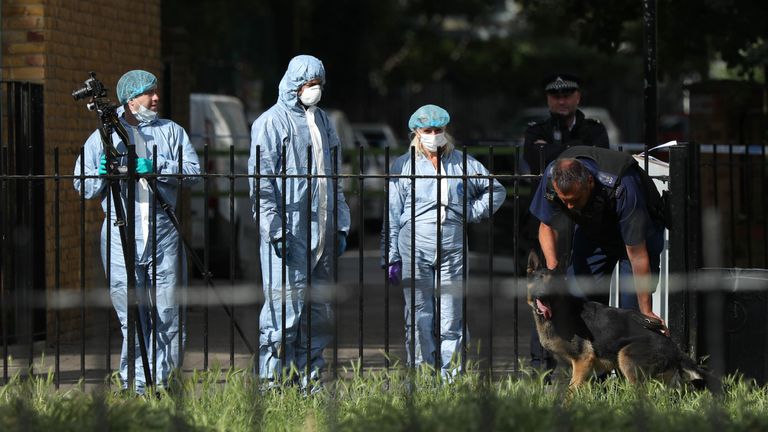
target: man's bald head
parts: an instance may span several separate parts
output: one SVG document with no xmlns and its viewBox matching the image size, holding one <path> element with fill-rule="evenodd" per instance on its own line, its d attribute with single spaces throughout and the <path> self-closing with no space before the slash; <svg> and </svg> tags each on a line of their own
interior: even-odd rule
<svg viewBox="0 0 768 432">
<path fill-rule="evenodd" d="M 576 187 L 582 188 L 588 186 L 591 177 L 591 173 L 587 169 L 582 162 L 574 158 L 565 158 L 561 159 L 557 159 L 554 164 L 552 177 L 553 183 L 560 191 L 569 191 Z"/>
<path fill-rule="evenodd" d="M 571 158 L 564 158 L 554 161 L 552 180 L 555 191 L 558 197 L 569 210 L 580 212 L 585 207 L 591 195 L 594 184 L 593 176 L 581 161 Z"/>
</svg>

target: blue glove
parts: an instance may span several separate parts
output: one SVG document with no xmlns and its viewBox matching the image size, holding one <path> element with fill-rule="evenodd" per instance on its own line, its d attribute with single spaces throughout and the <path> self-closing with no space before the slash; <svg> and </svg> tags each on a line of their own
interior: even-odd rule
<svg viewBox="0 0 768 432">
<path fill-rule="evenodd" d="M 346 248 L 346 239 L 347 235 L 344 231 L 339 231 L 338 234 L 338 256 L 340 256 L 345 252 Z"/>
<path fill-rule="evenodd" d="M 100 161 L 98 172 L 99 175 L 106 175 L 107 173 L 107 169 L 106 164 L 107 164 L 105 155 L 102 155 Z"/>
<path fill-rule="evenodd" d="M 279 258 L 283 258 L 282 255 L 282 238 L 279 238 L 272 241 L 272 245 L 275 251 L 276 256 Z M 290 257 L 290 243 L 286 241 L 286 253 L 285 260 L 288 260 Z"/>
<path fill-rule="evenodd" d="M 387 269 L 387 276 L 389 281 L 391 285 L 396 286 L 400 285 L 401 280 L 402 276 L 402 261 L 397 261 L 390 264 Z"/>
<path fill-rule="evenodd" d="M 136 158 L 136 174 L 147 174 L 152 173 L 153 168 L 153 164 L 152 160 L 145 158 Z"/>
</svg>

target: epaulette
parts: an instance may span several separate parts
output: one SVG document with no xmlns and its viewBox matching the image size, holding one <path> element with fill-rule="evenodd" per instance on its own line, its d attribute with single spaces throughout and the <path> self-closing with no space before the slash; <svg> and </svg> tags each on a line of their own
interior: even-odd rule
<svg viewBox="0 0 768 432">
<path fill-rule="evenodd" d="M 528 127 L 532 127 L 537 125 L 539 123 L 536 121 L 532 121 L 528 123 Z"/>
<path fill-rule="evenodd" d="M 589 121 L 597 124 L 601 124 L 600 120 L 592 118 L 585 118 L 585 121 Z"/>
</svg>

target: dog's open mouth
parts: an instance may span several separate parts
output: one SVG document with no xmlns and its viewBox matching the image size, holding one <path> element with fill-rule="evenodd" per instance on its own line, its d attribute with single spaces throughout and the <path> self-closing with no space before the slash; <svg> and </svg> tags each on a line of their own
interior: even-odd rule
<svg viewBox="0 0 768 432">
<path fill-rule="evenodd" d="M 549 306 L 543 302 L 538 298 L 536 298 L 534 304 L 535 310 L 537 314 L 543 316 L 547 320 L 551 319 L 552 315 L 552 312 Z"/>
</svg>

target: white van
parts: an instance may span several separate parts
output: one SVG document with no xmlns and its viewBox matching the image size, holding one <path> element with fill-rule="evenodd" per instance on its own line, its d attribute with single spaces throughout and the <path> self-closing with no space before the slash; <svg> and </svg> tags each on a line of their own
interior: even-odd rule
<svg viewBox="0 0 768 432">
<path fill-rule="evenodd" d="M 341 142 L 343 154 L 342 159 L 342 174 L 356 174 L 360 171 L 359 164 L 359 154 L 361 146 L 364 153 L 362 172 L 366 175 L 383 175 L 385 171 L 383 151 L 383 147 L 390 147 L 392 160 L 399 155 L 398 143 L 390 126 L 384 123 L 351 124 L 345 114 L 341 110 L 331 108 L 325 110 Z M 384 178 L 368 178 L 364 181 L 365 197 L 364 214 L 367 229 L 372 232 L 380 230 L 383 213 L 384 195 Z M 361 207 L 359 201 L 360 196 L 358 179 L 346 178 L 340 182 L 345 192 L 345 199 L 352 213 L 352 225 L 349 233 L 354 236 L 358 228 L 359 214 Z"/>
<path fill-rule="evenodd" d="M 232 96 L 216 94 L 194 94 L 190 94 L 190 139 L 197 153 L 203 173 L 223 175 L 206 179 L 195 184 L 192 190 L 190 223 L 192 227 L 190 243 L 202 261 L 205 247 L 205 226 L 209 231 L 209 255 L 210 265 L 215 277 L 227 277 L 230 266 L 230 248 L 234 243 L 236 271 L 255 267 L 248 264 L 248 259 L 255 259 L 255 253 L 249 253 L 246 239 L 255 237 L 256 228 L 252 219 L 247 178 L 235 178 L 233 192 L 228 174 L 233 172 L 230 165 L 230 152 L 234 152 L 234 174 L 246 174 L 250 143 L 249 129 L 245 116 L 244 106 L 240 99 Z M 207 143 L 209 156 L 206 162 L 204 150 Z M 205 193 L 206 182 L 208 187 L 207 200 Z M 230 210 L 232 206 L 234 213 L 234 221 Z M 206 220 L 206 205 L 208 212 Z"/>
</svg>

